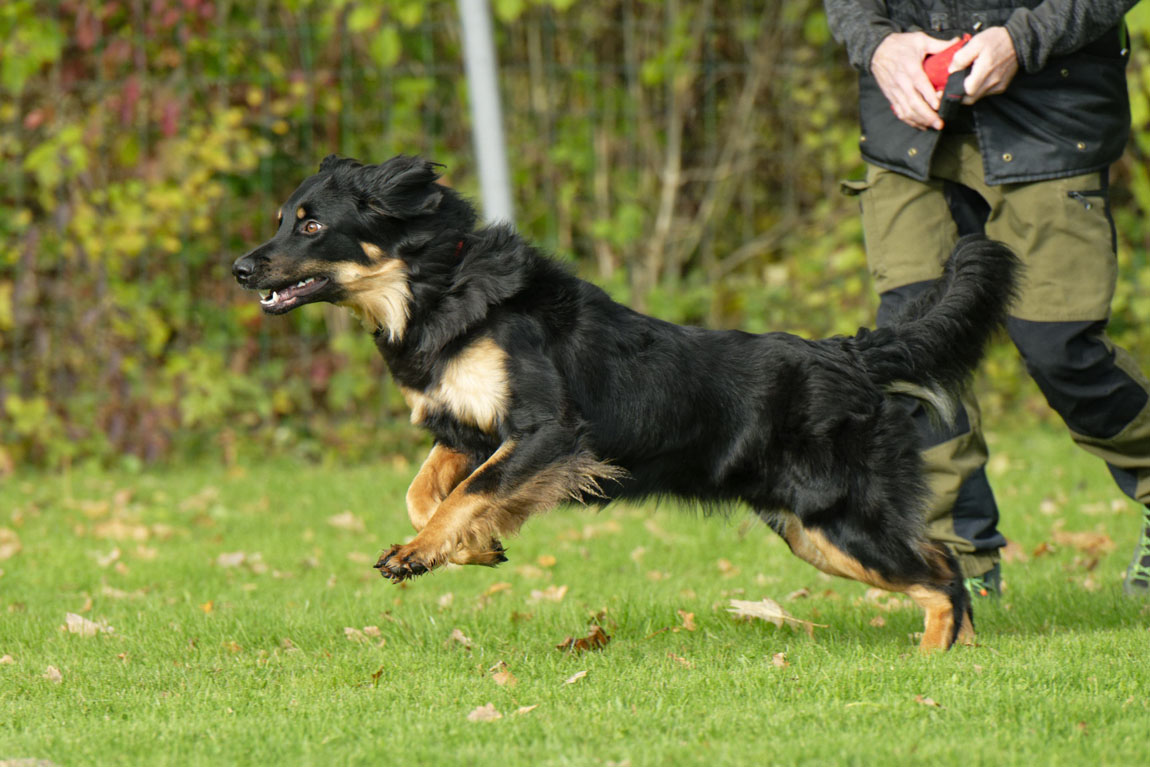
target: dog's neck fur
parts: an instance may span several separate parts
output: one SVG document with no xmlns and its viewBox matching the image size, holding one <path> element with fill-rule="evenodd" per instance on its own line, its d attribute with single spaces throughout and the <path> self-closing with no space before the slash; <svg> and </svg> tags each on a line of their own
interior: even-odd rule
<svg viewBox="0 0 1150 767">
<path fill-rule="evenodd" d="M 497 225 L 466 234 L 445 235 L 419 253 L 405 254 L 407 283 L 406 318 L 400 335 L 381 325 L 374 333 L 376 345 L 396 380 L 406 386 L 423 389 L 438 377 L 432 361 L 440 362 L 481 332 L 488 316 L 496 306 L 507 302 L 524 289 L 532 271 L 529 262 L 543 259 L 509 226 Z"/>
</svg>

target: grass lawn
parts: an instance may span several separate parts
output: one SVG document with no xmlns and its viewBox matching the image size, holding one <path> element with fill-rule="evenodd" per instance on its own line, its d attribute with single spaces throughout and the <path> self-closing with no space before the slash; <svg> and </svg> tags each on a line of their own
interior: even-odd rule
<svg viewBox="0 0 1150 767">
<path fill-rule="evenodd" d="M 0 483 L 0 654 L 0 667 L 0 762 L 38 758 L 59 765 L 347 765 L 356 764 L 641 765 L 858 764 L 1129 765 L 1150 763 L 1150 607 L 1121 595 L 1121 580 L 1138 527 L 1135 507 L 1118 494 L 1101 464 L 1077 451 L 1063 432 L 1037 430 L 993 435 L 991 470 L 1012 548 L 1003 599 L 976 605 L 979 645 L 924 658 L 915 651 L 922 614 L 905 600 L 876 599 L 860 584 L 827 578 L 791 556 L 779 539 L 744 513 L 709 519 L 671 507 L 615 506 L 599 513 L 570 508 L 533 520 L 509 546 L 510 561 L 499 569 L 455 568 L 392 587 L 370 568 L 381 548 L 410 536 L 402 495 L 416 467 L 398 461 L 350 468 L 255 462 L 235 472 L 200 465 L 142 473 L 24 474 Z M 774 598 L 796 617 L 823 625 L 813 634 L 732 618 L 728 600 Z M 566 654 L 555 648 L 565 637 L 586 637 L 594 620 L 612 637 L 600 651 Z M 490 703 L 502 717 L 474 722 L 468 715 Z"/>
</svg>

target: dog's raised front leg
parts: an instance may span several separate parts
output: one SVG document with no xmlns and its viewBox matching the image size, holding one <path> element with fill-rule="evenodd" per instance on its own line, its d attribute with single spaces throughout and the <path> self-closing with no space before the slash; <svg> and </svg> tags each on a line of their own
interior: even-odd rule
<svg viewBox="0 0 1150 767">
<path fill-rule="evenodd" d="M 455 552 L 481 552 L 489 549 L 491 541 L 514 533 L 532 513 L 550 508 L 565 500 L 581 500 L 588 495 L 604 495 L 602 480 L 619 480 L 624 474 L 618 467 L 601 462 L 588 452 L 577 448 L 572 452 L 573 435 L 561 430 L 540 430 L 524 437 L 521 442 L 507 441 L 486 461 L 455 487 L 437 507 L 416 537 L 409 544 L 393 546 L 381 556 L 376 566 L 386 578 L 399 581 L 424 573 L 453 559 Z"/>
<path fill-rule="evenodd" d="M 471 472 L 473 468 L 472 461 L 465 455 L 436 442 L 412 482 L 406 494 L 406 505 L 410 521 L 417 532 L 422 530 L 439 505 Z"/>
<path fill-rule="evenodd" d="M 432 449 L 413 481 L 406 494 L 406 503 L 409 517 L 416 532 L 422 531 L 439 506 L 449 495 L 472 471 L 474 464 L 469 456 L 437 443 Z M 502 544 L 498 539 L 491 539 L 487 545 L 476 548 L 465 545 L 451 554 L 448 561 L 458 564 L 475 564 L 494 566 L 506 561 Z"/>
</svg>

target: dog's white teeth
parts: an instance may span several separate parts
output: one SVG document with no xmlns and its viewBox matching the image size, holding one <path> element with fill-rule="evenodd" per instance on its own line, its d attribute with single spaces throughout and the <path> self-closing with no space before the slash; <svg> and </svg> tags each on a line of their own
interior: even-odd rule
<svg viewBox="0 0 1150 767">
<path fill-rule="evenodd" d="M 300 288 L 304 287 L 313 282 L 314 282 L 315 278 L 308 278 L 297 283 L 294 287 Z"/>
<path fill-rule="evenodd" d="M 270 296 L 262 295 L 268 291 L 260 291 L 261 295 L 261 303 L 267 305 L 271 305 L 276 303 L 279 299 L 278 295 L 275 291 L 270 292 Z"/>
<path fill-rule="evenodd" d="M 271 290 L 259 290 L 258 293 L 261 299 L 262 300 L 266 300 L 271 294 Z"/>
</svg>

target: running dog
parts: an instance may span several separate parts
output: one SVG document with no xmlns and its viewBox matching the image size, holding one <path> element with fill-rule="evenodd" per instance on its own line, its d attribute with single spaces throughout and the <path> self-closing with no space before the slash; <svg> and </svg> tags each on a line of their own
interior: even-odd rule
<svg viewBox="0 0 1150 767">
<path fill-rule="evenodd" d="M 971 607 L 955 557 L 942 545 L 926 539 L 922 522 L 927 495 L 917 435 L 905 401 L 908 395 L 927 401 L 942 418 L 953 417 L 957 392 L 982 357 L 985 345 L 1006 314 L 1017 281 L 1018 261 L 1005 246 L 977 235 L 961 239 L 936 286 L 907 307 L 890 327 L 812 341 L 784 333 L 757 334 L 683 327 L 635 312 L 541 253 L 506 224 L 476 228 L 477 215 L 468 201 L 438 182 L 440 165 L 403 155 L 374 166 L 331 156 L 283 204 L 274 237 L 234 262 L 233 274 L 243 287 L 258 291 L 263 312 L 278 315 L 321 300 L 350 308 L 364 321 L 411 409 L 413 421 L 434 435 L 434 445 L 406 494 L 407 513 L 418 534 L 408 544 L 391 546 L 374 566 L 395 583 L 453 563 L 494 565 L 506 560 L 501 542 L 531 516 L 569 500 L 596 506 L 618 498 L 676 496 L 710 506 L 744 502 L 786 541 L 793 553 L 825 572 L 907 595 L 925 610 L 924 651 L 973 639 Z"/>
</svg>

